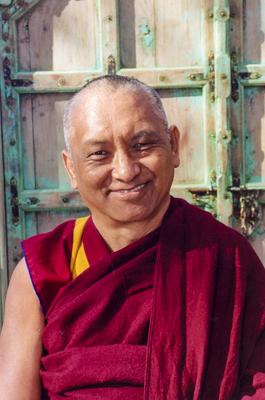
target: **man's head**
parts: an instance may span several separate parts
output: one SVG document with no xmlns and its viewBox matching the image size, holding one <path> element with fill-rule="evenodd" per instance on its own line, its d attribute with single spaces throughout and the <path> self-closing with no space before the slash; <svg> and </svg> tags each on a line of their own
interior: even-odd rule
<svg viewBox="0 0 265 400">
<path fill-rule="evenodd" d="M 178 129 L 174 126 L 168 128 L 166 116 L 160 99 L 155 91 L 137 80 L 125 77 L 115 76 L 105 76 L 92 81 L 88 85 L 75 95 L 68 105 L 64 119 L 64 126 L 67 151 L 63 152 L 64 161 L 73 187 L 79 190 L 82 197 L 95 218 L 119 223 L 143 221 L 153 218 L 169 201 L 169 192 L 174 174 L 174 168 L 179 165 L 178 148 Z"/>
</svg>

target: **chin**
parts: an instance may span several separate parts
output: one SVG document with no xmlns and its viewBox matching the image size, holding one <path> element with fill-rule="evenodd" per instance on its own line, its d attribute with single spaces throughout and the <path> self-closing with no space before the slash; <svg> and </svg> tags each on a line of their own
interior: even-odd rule
<svg viewBox="0 0 265 400">
<path fill-rule="evenodd" d="M 112 219 L 117 221 L 126 223 L 133 222 L 139 222 L 144 221 L 150 217 L 153 213 L 153 209 L 150 207 L 140 207 L 129 205 L 128 206 L 124 206 L 123 210 L 121 209 L 117 210 L 117 212 L 113 213 L 112 213 L 111 217 Z M 125 209 L 128 208 L 128 210 Z"/>
</svg>

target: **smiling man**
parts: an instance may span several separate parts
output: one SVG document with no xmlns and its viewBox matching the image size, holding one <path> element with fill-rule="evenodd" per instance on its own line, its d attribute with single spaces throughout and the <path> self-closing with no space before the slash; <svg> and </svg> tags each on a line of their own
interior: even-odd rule
<svg viewBox="0 0 265 400">
<path fill-rule="evenodd" d="M 64 120 L 66 147 L 63 158 L 73 188 L 78 190 L 91 213 L 90 217 L 67 221 L 48 233 L 35 236 L 23 241 L 24 257 L 13 274 L 7 296 L 5 319 L 0 341 L 0 399 L 7 400 L 71 399 L 184 400 L 261 400 L 265 398 L 265 340 L 264 336 L 265 314 L 265 271 L 249 244 L 238 233 L 218 222 L 210 215 L 187 203 L 183 200 L 171 198 L 169 193 L 175 169 L 179 164 L 179 133 L 175 126 L 168 127 L 166 116 L 160 99 L 155 91 L 137 80 L 118 76 L 105 76 L 94 80 L 73 97 L 67 107 Z"/>
</svg>

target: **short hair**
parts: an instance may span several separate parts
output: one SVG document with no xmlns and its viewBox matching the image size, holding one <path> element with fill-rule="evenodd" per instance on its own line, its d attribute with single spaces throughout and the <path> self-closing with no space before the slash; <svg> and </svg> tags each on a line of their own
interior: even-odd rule
<svg viewBox="0 0 265 400">
<path fill-rule="evenodd" d="M 69 153 L 70 151 L 70 138 L 73 129 L 71 116 L 74 106 L 83 95 L 90 90 L 95 89 L 99 89 L 109 87 L 118 89 L 123 87 L 128 88 L 135 92 L 141 92 L 147 94 L 154 106 L 154 113 L 161 119 L 166 130 L 168 129 L 168 123 L 166 115 L 161 99 L 156 90 L 140 81 L 137 79 L 126 76 L 114 75 L 104 75 L 94 79 L 90 81 L 78 92 L 70 99 L 66 106 L 63 119 L 64 136 L 66 148 Z"/>
</svg>

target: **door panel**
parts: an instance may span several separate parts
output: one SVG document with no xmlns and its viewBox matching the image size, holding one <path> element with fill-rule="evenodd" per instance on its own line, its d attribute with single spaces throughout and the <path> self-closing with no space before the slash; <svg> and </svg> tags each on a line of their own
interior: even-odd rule
<svg viewBox="0 0 265 400">
<path fill-rule="evenodd" d="M 41 189 L 62 189 L 69 190 L 70 188 L 68 177 L 64 169 L 61 156 L 61 152 L 64 148 L 64 142 L 62 126 L 62 120 L 65 105 L 72 95 L 64 93 L 58 93 L 56 94 L 24 94 L 20 96 L 20 103 L 22 152 L 25 156 L 22 163 L 23 170 L 24 186 L 24 190 Z"/>
<path fill-rule="evenodd" d="M 204 133 L 203 106 L 202 90 L 198 89 L 188 90 L 190 89 L 169 89 L 171 90 L 162 89 L 158 91 L 162 99 L 168 119 L 169 124 L 176 124 L 181 132 L 180 149 L 181 164 L 179 168 L 175 171 L 174 186 L 183 185 L 195 185 L 200 186 L 207 185 L 208 178 L 207 173 L 207 159 L 206 138 Z"/>
<path fill-rule="evenodd" d="M 244 119 L 245 133 L 245 173 L 246 183 L 253 184 L 265 184 L 265 159 L 264 155 L 265 149 L 265 136 L 261 133 L 265 132 L 265 90 L 261 87 L 247 87 L 244 91 L 244 107 L 245 121 Z"/>
<path fill-rule="evenodd" d="M 264 223 L 265 185 L 265 163 L 264 159 L 265 143 L 264 136 L 265 122 L 264 115 L 265 59 L 265 6 L 263 0 L 246 0 L 242 1 L 236 0 L 231 0 L 231 9 L 233 18 L 231 20 L 231 62 L 232 76 L 231 127 L 233 136 L 232 145 L 232 185 L 231 190 L 234 200 L 234 216 L 232 224 L 248 237 L 261 259 L 265 262 L 265 227 Z"/>
<path fill-rule="evenodd" d="M 119 0 L 120 37 L 121 57 L 121 66 L 124 68 L 179 67 L 190 66 L 201 66 L 204 62 L 204 54 L 205 37 L 205 29 L 207 29 L 207 24 L 205 20 L 205 11 L 211 2 L 202 0 L 194 0 L 192 3 L 185 0 L 176 1 L 168 0 L 166 2 L 162 0 L 134 0 L 129 2 L 128 0 Z"/>
<path fill-rule="evenodd" d="M 25 14 L 16 21 L 17 42 L 18 56 L 18 67 L 20 71 L 51 71 L 66 70 L 70 71 L 74 70 L 97 69 L 99 58 L 99 30 L 97 2 L 93 0 L 87 1 L 65 0 L 47 0 L 39 2 Z"/>
<path fill-rule="evenodd" d="M 249 64 L 259 64 L 265 62 L 265 4 L 263 0 L 245 0 L 243 3 L 243 29 L 244 51 L 243 55 L 244 63 Z"/>
</svg>

